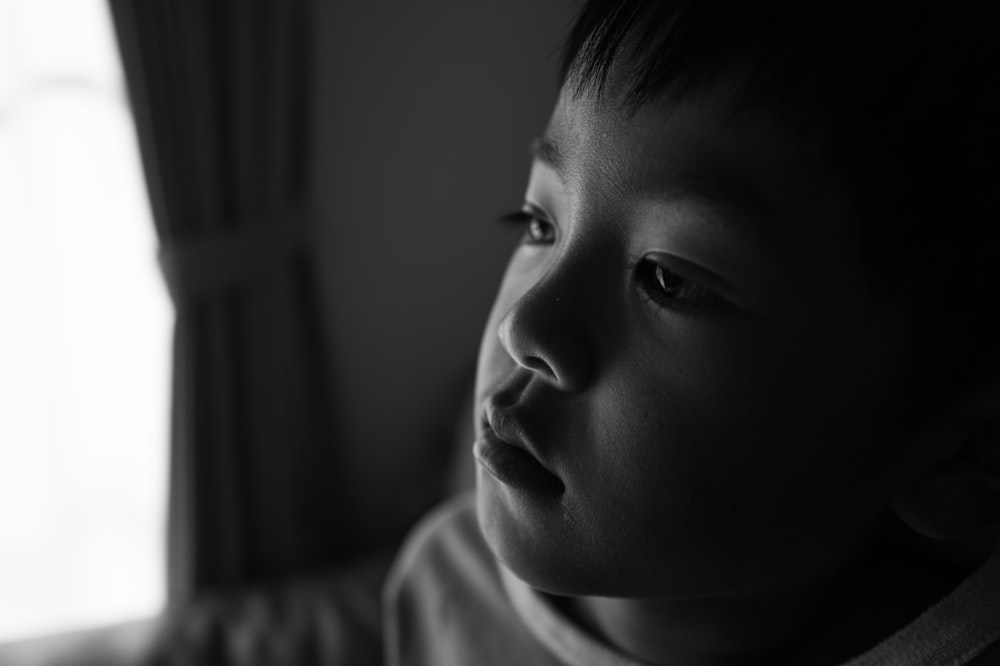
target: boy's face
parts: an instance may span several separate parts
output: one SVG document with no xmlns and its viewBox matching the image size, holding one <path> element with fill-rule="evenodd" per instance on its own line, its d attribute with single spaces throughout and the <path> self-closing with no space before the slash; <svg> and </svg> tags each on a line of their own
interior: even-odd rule
<svg viewBox="0 0 1000 666">
<path fill-rule="evenodd" d="M 729 118 L 726 94 L 706 94 L 682 104 L 650 102 L 631 117 L 587 93 L 576 99 L 564 91 L 537 151 L 525 199 L 535 216 L 510 261 L 489 319 L 480 351 L 477 380 L 478 511 L 481 525 L 493 552 L 527 583 L 558 594 L 686 598 L 749 593 L 818 579 L 848 561 L 870 538 L 883 516 L 896 471 L 892 455 L 903 433 L 897 396 L 907 355 L 902 317 L 870 296 L 854 228 L 857 215 L 843 189 L 823 181 L 815 155 L 788 140 L 762 113 Z M 490 432 L 529 448 L 532 457 L 514 456 Z"/>
</svg>

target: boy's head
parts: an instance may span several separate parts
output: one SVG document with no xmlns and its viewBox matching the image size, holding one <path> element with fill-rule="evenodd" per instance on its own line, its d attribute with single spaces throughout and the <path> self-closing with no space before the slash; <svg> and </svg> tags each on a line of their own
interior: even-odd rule
<svg viewBox="0 0 1000 666">
<path fill-rule="evenodd" d="M 749 112 L 769 114 L 789 139 L 813 151 L 826 180 L 843 183 L 857 203 L 858 219 L 853 221 L 874 295 L 910 297 L 919 311 L 922 341 L 933 349 L 914 370 L 913 386 L 922 389 L 917 401 L 934 403 L 972 380 L 996 373 L 995 360 L 976 355 L 987 352 L 1000 331 L 985 296 L 1000 280 L 1000 193 L 997 157 L 1000 146 L 1000 60 L 996 36 L 1000 21 L 1000 6 L 987 0 L 946 3 L 921 0 L 866 2 L 762 2 L 628 0 L 588 2 L 565 44 L 561 79 L 577 95 L 587 91 L 602 97 L 612 73 L 620 88 L 610 95 L 631 111 L 654 98 L 682 101 L 720 87 L 731 95 L 724 112 L 734 119 Z"/>
<path fill-rule="evenodd" d="M 561 96 L 536 153 L 522 213 L 512 217 L 525 225 L 484 333 L 477 378 L 478 508 L 483 531 L 495 553 L 525 581 L 556 593 L 629 597 L 705 598 L 817 584 L 858 555 L 896 514 L 926 534 L 949 537 L 979 525 L 983 508 L 997 501 L 972 479 L 989 467 L 991 424 L 1000 414 L 992 381 L 991 305 L 999 200 L 993 156 L 1000 150 L 994 27 L 985 2 L 939 9 L 908 1 L 897 8 L 848 12 L 845 3 L 817 3 L 645 2 L 588 2 L 568 39 Z"/>
</svg>

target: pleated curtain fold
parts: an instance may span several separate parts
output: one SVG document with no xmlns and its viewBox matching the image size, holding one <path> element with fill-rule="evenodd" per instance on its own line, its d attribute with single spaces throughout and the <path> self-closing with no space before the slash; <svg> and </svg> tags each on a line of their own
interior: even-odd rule
<svg viewBox="0 0 1000 666">
<path fill-rule="evenodd" d="M 174 349 L 168 553 L 170 602 L 184 602 L 209 590 L 234 587 L 324 567 L 351 555 L 351 517 L 343 493 L 330 357 L 315 266 L 320 259 L 315 233 L 318 221 L 312 195 L 313 0 L 110 0 L 161 250 L 159 259 L 177 310 Z"/>
</svg>

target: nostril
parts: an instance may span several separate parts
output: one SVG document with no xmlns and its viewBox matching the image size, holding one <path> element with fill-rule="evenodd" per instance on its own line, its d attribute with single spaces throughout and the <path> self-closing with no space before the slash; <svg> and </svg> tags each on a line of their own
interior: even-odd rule
<svg viewBox="0 0 1000 666">
<path fill-rule="evenodd" d="M 558 381 L 558 376 L 551 366 L 542 358 L 537 356 L 528 356 L 522 359 L 522 365 L 531 370 L 540 374 L 544 375 L 553 381 Z"/>
</svg>

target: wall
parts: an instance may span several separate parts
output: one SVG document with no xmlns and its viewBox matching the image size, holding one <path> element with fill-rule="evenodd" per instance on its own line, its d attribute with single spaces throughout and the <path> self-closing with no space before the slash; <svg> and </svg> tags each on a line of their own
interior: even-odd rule
<svg viewBox="0 0 1000 666">
<path fill-rule="evenodd" d="M 471 373 L 482 328 L 514 237 L 494 221 L 503 213 L 520 207 L 529 164 L 527 145 L 543 129 L 556 94 L 557 51 L 572 12 L 568 0 L 437 0 L 429 2 L 325 2 L 320 17 L 320 93 L 317 104 L 321 138 L 316 148 L 325 234 L 323 269 L 339 401 L 339 419 L 356 493 L 371 516 L 362 538 L 377 539 L 393 533 L 426 504 L 424 489 L 435 473 L 428 465 L 448 437 L 441 425 L 442 406 L 455 399 L 455 386 L 471 387 Z"/>
</svg>

